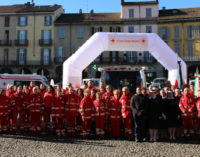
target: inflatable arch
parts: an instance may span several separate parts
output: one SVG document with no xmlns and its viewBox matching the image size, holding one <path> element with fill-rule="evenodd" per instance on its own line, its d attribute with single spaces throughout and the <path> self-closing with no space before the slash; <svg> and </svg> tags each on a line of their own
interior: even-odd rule
<svg viewBox="0 0 200 157">
<path fill-rule="evenodd" d="M 92 62 L 104 51 L 149 51 L 154 58 L 164 67 L 168 70 L 168 78 L 172 84 L 175 82 L 177 75 L 177 56 L 173 50 L 155 33 L 111 33 L 97 32 L 89 39 L 69 58 L 63 63 L 63 88 L 67 88 L 66 87 L 68 83 L 72 83 L 73 86 L 80 87 L 82 78 L 82 71 Z M 185 62 L 180 58 L 182 69 L 182 73 L 184 81 L 186 82 L 187 76 L 187 67 Z"/>
</svg>

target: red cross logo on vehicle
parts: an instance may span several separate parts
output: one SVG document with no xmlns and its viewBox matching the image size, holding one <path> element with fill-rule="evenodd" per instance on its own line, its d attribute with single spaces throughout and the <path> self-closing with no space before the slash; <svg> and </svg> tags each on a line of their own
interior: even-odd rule
<svg viewBox="0 0 200 157">
<path fill-rule="evenodd" d="M 114 37 L 112 40 L 111 38 L 111 42 L 114 43 L 115 41 Z"/>
<path fill-rule="evenodd" d="M 8 84 L 5 82 L 3 82 L 2 85 L 5 86 Z"/>
</svg>

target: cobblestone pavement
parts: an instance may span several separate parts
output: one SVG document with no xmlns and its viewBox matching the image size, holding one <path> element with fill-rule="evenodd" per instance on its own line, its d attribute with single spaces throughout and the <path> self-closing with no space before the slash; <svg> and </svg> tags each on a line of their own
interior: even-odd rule
<svg viewBox="0 0 200 157">
<path fill-rule="evenodd" d="M 151 143 L 147 142 L 143 143 L 135 143 L 134 141 L 118 140 L 87 140 L 76 138 L 72 139 L 72 138 L 59 139 L 54 137 L 44 137 L 46 136 L 40 137 L 28 136 L 16 135 L 0 135 L 0 156 L 6 157 L 9 156 L 30 156 L 59 157 L 63 157 L 67 156 L 71 157 L 75 157 L 86 156 L 84 157 L 93 156 L 98 156 L 119 157 L 123 156 L 124 157 L 128 156 L 135 157 L 139 157 L 150 156 L 148 157 L 157 156 L 168 156 L 172 157 L 177 156 L 200 156 L 200 144 L 199 140 L 181 140 L 177 143 L 161 142 Z"/>
</svg>

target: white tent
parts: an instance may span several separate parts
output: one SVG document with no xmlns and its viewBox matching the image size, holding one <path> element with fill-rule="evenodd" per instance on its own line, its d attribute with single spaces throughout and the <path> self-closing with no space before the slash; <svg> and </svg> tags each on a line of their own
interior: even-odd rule
<svg viewBox="0 0 200 157">
<path fill-rule="evenodd" d="M 76 87 L 81 85 L 82 75 L 82 71 L 92 62 L 104 51 L 149 51 L 154 58 L 164 67 L 168 70 L 169 75 L 168 79 L 170 80 L 173 85 L 177 76 L 177 57 L 173 50 L 155 33 L 109 33 L 97 32 L 84 44 L 69 58 L 64 62 L 63 67 L 63 88 L 67 88 L 66 87 L 68 83 L 72 83 Z M 184 81 L 186 82 L 187 76 L 187 67 L 185 62 L 180 58 L 182 69 L 182 73 Z"/>
</svg>

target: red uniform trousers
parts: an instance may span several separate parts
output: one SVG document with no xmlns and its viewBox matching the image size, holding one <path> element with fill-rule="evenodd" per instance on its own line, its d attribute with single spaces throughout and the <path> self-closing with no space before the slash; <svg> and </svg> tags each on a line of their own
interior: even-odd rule
<svg viewBox="0 0 200 157">
<path fill-rule="evenodd" d="M 29 129 L 30 127 L 30 114 L 28 109 L 25 109 L 24 112 L 24 127 L 25 129 Z"/>
<path fill-rule="evenodd" d="M 9 125 L 9 121 L 8 118 L 9 120 L 8 116 L 0 116 L 0 123 L 2 131 L 6 132 L 8 129 Z"/>
<path fill-rule="evenodd" d="M 194 116 L 182 116 L 183 123 L 184 135 L 185 136 L 187 136 L 188 127 L 189 129 L 189 133 L 190 131 L 191 136 L 194 136 Z"/>
<path fill-rule="evenodd" d="M 71 111 L 65 111 L 66 124 L 67 130 L 67 135 L 70 136 L 74 136 L 75 134 L 75 129 L 76 119 L 77 115 L 76 117 L 77 114 L 76 114 Z"/>
<path fill-rule="evenodd" d="M 12 127 L 13 131 L 16 131 L 17 125 L 17 121 L 19 115 L 20 129 L 22 131 L 24 131 L 24 123 L 25 119 L 24 114 L 24 109 L 19 109 L 21 110 L 14 109 L 13 112 L 13 118 Z"/>
<path fill-rule="evenodd" d="M 95 116 L 96 130 L 96 135 L 100 137 L 101 138 L 103 138 L 105 134 L 104 130 L 105 128 L 105 124 L 106 120 L 105 122 L 106 118 L 105 120 L 105 115 L 103 116 L 99 115 L 101 116 Z"/>
<path fill-rule="evenodd" d="M 50 119 L 51 111 L 51 107 L 45 107 L 44 111 L 43 112 L 44 119 L 45 127 L 46 131 L 50 131 Z"/>
<path fill-rule="evenodd" d="M 30 124 L 31 128 L 30 126 L 30 132 L 33 133 L 37 131 L 39 134 L 41 131 L 41 113 L 37 111 L 31 111 L 30 114 Z"/>
<path fill-rule="evenodd" d="M 197 117 L 197 122 L 198 132 L 199 137 L 200 135 L 200 117 Z"/>
<path fill-rule="evenodd" d="M 112 135 L 115 139 L 116 138 L 120 137 L 120 128 L 121 120 L 119 119 L 112 119 L 111 117 L 111 129 Z"/>
<path fill-rule="evenodd" d="M 64 122 L 63 117 L 52 117 L 53 122 L 55 126 L 56 133 L 59 137 L 60 136 L 62 132 L 63 136 L 65 131 L 64 126 Z"/>
<path fill-rule="evenodd" d="M 132 127 L 132 116 L 133 115 L 129 114 L 125 117 L 127 118 L 122 118 L 124 127 L 125 131 L 124 129 L 125 132 L 123 133 L 125 133 L 124 136 L 126 138 L 132 139 L 133 138 Z"/>
<path fill-rule="evenodd" d="M 92 119 L 90 118 L 88 119 L 82 119 L 82 134 L 83 138 L 85 138 L 89 136 L 90 136 L 91 127 L 92 123 Z"/>
</svg>

